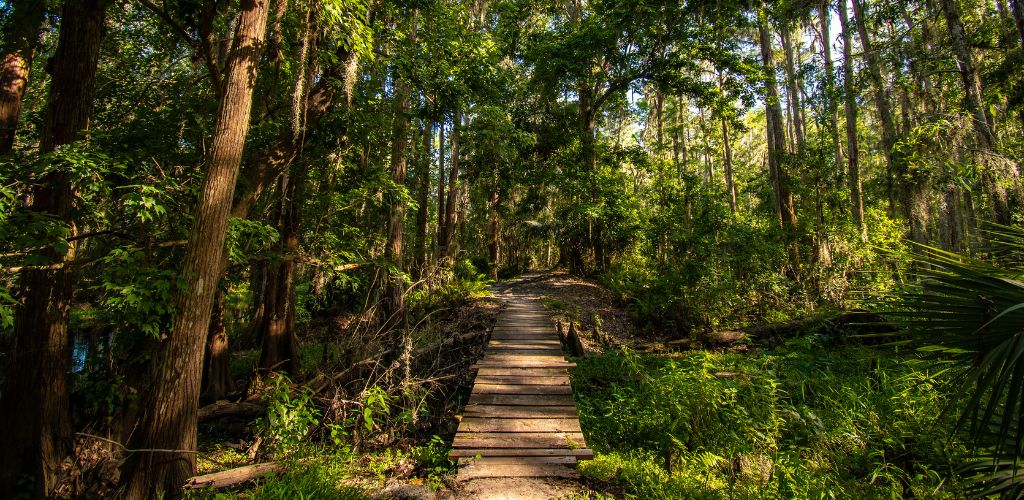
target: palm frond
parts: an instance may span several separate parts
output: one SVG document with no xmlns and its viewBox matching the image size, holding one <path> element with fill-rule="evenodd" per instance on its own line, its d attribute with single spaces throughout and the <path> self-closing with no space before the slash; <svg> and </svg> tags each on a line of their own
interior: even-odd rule
<svg viewBox="0 0 1024 500">
<path fill-rule="evenodd" d="M 921 355 L 938 363 L 952 364 L 958 370 L 952 381 L 955 386 L 950 393 L 957 396 L 950 406 L 959 410 L 957 428 L 966 431 L 973 448 L 990 454 L 989 466 L 1010 464 L 1015 479 L 1020 457 L 1024 451 L 1024 342 L 1024 282 L 1021 268 L 1006 264 L 1008 260 L 991 261 L 967 257 L 932 247 L 918 246 L 915 253 L 917 286 L 902 295 L 904 309 L 891 315 L 909 336 Z M 1004 226 L 989 226 L 986 230 L 993 250 L 990 256 L 999 255 L 1005 259 L 1024 255 L 1024 229 Z M 994 472 L 1005 473 L 997 467 Z"/>
</svg>

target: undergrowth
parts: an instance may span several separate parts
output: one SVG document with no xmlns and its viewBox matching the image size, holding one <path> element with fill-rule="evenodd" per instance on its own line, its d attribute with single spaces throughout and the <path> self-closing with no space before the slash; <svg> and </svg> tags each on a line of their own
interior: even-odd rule
<svg viewBox="0 0 1024 500">
<path fill-rule="evenodd" d="M 598 452 L 596 459 L 580 463 L 580 472 L 590 479 L 614 484 L 633 498 L 954 498 L 963 496 L 962 487 L 952 467 L 967 454 L 964 445 L 952 437 L 952 419 L 943 417 L 944 402 L 937 378 L 924 365 L 894 353 L 860 346 L 828 347 L 812 336 L 792 340 L 776 350 L 741 354 L 694 352 L 669 357 L 626 352 L 608 353 L 580 361 L 572 377 L 587 443 Z"/>
</svg>

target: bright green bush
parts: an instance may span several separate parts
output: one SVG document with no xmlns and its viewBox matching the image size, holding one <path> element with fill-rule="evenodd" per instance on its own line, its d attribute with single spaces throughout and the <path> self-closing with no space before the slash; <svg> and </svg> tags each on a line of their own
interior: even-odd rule
<svg viewBox="0 0 1024 500">
<path fill-rule="evenodd" d="M 957 497 L 964 493 L 952 466 L 965 458 L 966 450 L 953 433 L 938 379 L 917 361 L 880 350 L 856 346 L 836 348 L 823 344 L 823 338 L 807 337 L 792 340 L 778 350 L 739 354 L 695 352 L 670 357 L 615 352 L 580 361 L 573 375 L 583 428 L 589 445 L 599 452 L 598 459 L 580 466 L 584 476 L 614 483 L 636 498 L 690 498 L 713 497 L 764 498 L 842 498 Z"/>
</svg>

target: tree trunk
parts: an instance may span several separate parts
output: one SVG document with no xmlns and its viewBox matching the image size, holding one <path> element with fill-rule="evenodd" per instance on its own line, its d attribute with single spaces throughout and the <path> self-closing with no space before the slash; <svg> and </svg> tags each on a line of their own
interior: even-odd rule
<svg viewBox="0 0 1024 500">
<path fill-rule="evenodd" d="M 219 108 L 202 191 L 185 253 L 181 274 L 186 286 L 176 294 L 177 316 L 170 334 L 161 347 L 154 362 L 154 388 L 148 399 L 147 411 L 132 443 L 132 448 L 175 450 L 183 451 L 137 453 L 130 455 L 127 462 L 125 496 L 130 499 L 151 498 L 162 494 L 172 498 L 180 497 L 182 486 L 195 470 L 197 407 L 201 377 L 203 344 L 207 335 L 215 291 L 219 280 L 229 214 L 246 136 L 249 128 L 253 91 L 266 29 L 268 9 L 268 0 L 241 0 L 232 51 L 227 62 L 225 89 Z"/>
<path fill-rule="evenodd" d="M 462 118 L 461 111 L 456 107 L 453 118 L 453 129 L 451 135 L 451 152 L 444 220 L 444 238 L 441 243 L 441 250 L 440 255 L 443 259 L 451 254 L 456 230 L 456 211 L 458 198 L 457 183 L 459 173 L 460 135 Z"/>
<path fill-rule="evenodd" d="M 953 182 L 949 182 L 945 187 L 941 212 L 939 237 L 941 247 L 946 250 L 954 252 L 960 252 L 963 250 L 962 245 L 964 226 L 962 218 L 962 213 L 960 201 L 960 191 L 958 186 Z"/>
<path fill-rule="evenodd" d="M 991 157 L 996 148 L 996 136 L 990 124 L 991 119 L 985 111 L 980 77 L 964 28 L 957 0 L 941 0 L 941 7 L 946 19 L 953 52 L 956 59 L 965 95 L 965 105 L 970 115 L 980 153 L 978 160 L 981 165 L 983 187 L 992 207 L 992 215 L 995 222 L 1005 225 L 1011 224 L 1011 212 L 1005 187 L 1001 186 L 994 172 L 998 167 Z"/>
<path fill-rule="evenodd" d="M 825 0 L 818 8 L 821 33 L 822 52 L 825 64 L 825 104 L 828 121 L 828 131 L 833 142 L 833 154 L 836 169 L 841 173 L 843 161 L 842 146 L 838 123 L 838 109 L 836 98 L 835 73 L 831 50 L 831 40 L 829 2 Z"/>
<path fill-rule="evenodd" d="M 840 0 L 838 7 L 843 40 L 844 97 L 845 95 L 844 109 L 846 120 L 848 173 L 847 178 L 850 195 L 851 211 L 854 222 L 863 241 L 867 241 L 867 231 L 864 214 L 864 206 L 859 166 L 859 144 L 857 130 L 857 115 L 856 92 L 854 85 L 852 34 L 848 16 L 848 8 L 846 0 Z"/>
<path fill-rule="evenodd" d="M 488 256 L 491 266 L 491 279 L 498 280 L 499 256 L 500 223 L 498 210 L 499 198 L 499 194 L 496 184 L 492 189 L 488 202 L 489 209 L 488 234 Z M 497 181 L 497 172 L 495 172 L 495 185 Z"/>
<path fill-rule="evenodd" d="M 405 267 L 403 257 L 406 205 L 400 197 L 395 197 L 391 202 L 388 228 L 389 234 L 386 250 L 386 258 L 395 271 L 387 277 L 387 288 L 383 311 L 386 329 L 395 329 L 401 334 L 407 327 L 407 312 L 404 306 L 404 298 L 406 285 L 403 273 Z M 406 151 L 408 140 L 409 82 L 396 73 L 394 77 L 396 83 L 395 89 L 394 118 L 392 134 L 392 148 L 390 161 L 391 181 L 400 188 L 405 184 L 407 169 Z M 414 44 L 417 36 L 417 22 L 415 14 L 411 21 L 412 25 L 409 41 Z"/>
<path fill-rule="evenodd" d="M 37 47 L 46 11 L 46 2 L 42 0 L 13 0 L 8 3 L 9 13 L 2 27 L 3 45 L 0 49 L 0 112 L 0 154 L 9 153 L 13 147 L 23 99 L 26 88 L 35 49 Z"/>
<path fill-rule="evenodd" d="M 0 497 L 11 498 L 21 491 L 19 483 L 25 475 L 34 479 L 31 496 L 37 498 L 46 497 L 57 483 L 60 464 L 71 450 L 72 436 L 69 408 L 69 389 L 67 377 L 70 367 L 68 319 L 74 287 L 73 273 L 68 267 L 57 269 L 24 271 L 19 275 L 20 303 L 15 312 L 15 322 L 0 415 L 0 424 L 10 432 L 0 451 Z M 62 5 L 60 37 L 52 63 L 52 75 L 40 144 L 41 153 L 50 153 L 59 146 L 75 142 L 87 127 L 94 97 L 97 68 L 104 27 L 105 9 L 110 3 L 106 0 L 67 0 Z M 74 190 L 68 173 L 57 171 L 46 175 L 34 191 L 30 208 L 33 212 L 55 218 L 75 233 L 75 223 L 73 215 Z M 71 242 L 65 254 L 47 249 L 42 254 L 53 263 L 61 266 L 74 258 L 76 244 Z"/>
<path fill-rule="evenodd" d="M 435 246 L 435 259 L 440 262 L 444 245 L 447 240 L 446 221 L 447 206 L 445 193 L 446 189 L 445 150 L 445 122 L 443 113 L 438 128 L 438 181 L 437 230 Z"/>
<path fill-rule="evenodd" d="M 418 208 L 416 222 L 416 236 L 414 252 L 414 277 L 417 281 L 423 277 L 427 259 L 426 240 L 429 211 L 430 179 L 430 170 L 432 155 L 431 151 L 433 122 L 424 119 L 422 135 L 422 157 L 417 164 L 417 170 L 418 190 L 417 194 Z"/>
<path fill-rule="evenodd" d="M 721 120 L 722 125 L 723 147 L 724 173 L 728 199 L 731 213 L 735 214 L 737 210 L 737 198 L 733 175 L 732 154 L 729 133 L 728 121 L 723 117 Z"/>
<path fill-rule="evenodd" d="M 1022 7 L 1021 0 L 1010 0 L 1012 14 L 1017 33 L 1021 43 L 1021 48 L 1024 48 L 1024 7 Z"/>
<path fill-rule="evenodd" d="M 792 37 L 792 28 L 789 26 L 785 26 L 780 30 L 784 53 L 786 82 L 789 105 L 793 111 L 791 112 L 796 146 L 796 151 L 803 151 L 805 141 L 803 109 L 800 97 L 800 83 L 796 69 Z"/>
<path fill-rule="evenodd" d="M 305 194 L 308 166 L 296 158 L 303 149 L 308 116 L 309 94 L 308 82 L 313 81 L 315 64 L 311 60 L 310 55 L 316 52 L 312 9 L 306 9 L 299 55 L 299 65 L 292 93 L 291 122 L 289 128 L 293 153 L 289 161 L 290 169 L 280 178 L 278 191 L 281 197 L 277 206 L 276 226 L 280 235 L 280 253 L 284 258 L 275 261 L 269 267 L 267 277 L 267 301 L 264 319 L 266 324 L 262 341 L 259 365 L 262 369 L 280 371 L 294 376 L 298 373 L 299 367 L 297 336 L 295 321 L 296 297 L 295 291 L 296 257 L 300 254 L 301 217 Z"/>
<path fill-rule="evenodd" d="M 300 208 L 296 196 L 300 194 L 298 184 L 304 183 L 304 179 L 297 179 L 292 176 L 302 177 L 298 171 L 304 171 L 304 165 L 293 163 L 293 169 L 281 178 L 278 190 L 281 196 L 278 205 L 275 224 L 280 234 L 282 258 L 268 266 L 265 299 L 264 323 L 260 357 L 258 365 L 261 369 L 278 371 L 293 375 L 297 373 L 298 366 L 295 326 L 292 320 L 294 307 L 294 282 L 295 264 L 294 257 L 299 252 L 299 239 L 298 212 Z"/>
<path fill-rule="evenodd" d="M 772 46 L 765 3 L 762 1 L 758 16 L 759 43 L 765 75 L 766 110 L 768 142 L 768 162 L 776 199 L 776 215 L 786 233 L 788 241 L 790 266 L 795 275 L 799 267 L 799 251 L 796 239 L 796 215 L 793 195 L 789 188 L 785 165 L 789 155 L 786 149 L 786 142 L 777 82 L 775 58 Z"/>
<path fill-rule="evenodd" d="M 213 402 L 226 398 L 228 394 L 236 390 L 235 384 L 229 370 L 230 356 L 227 333 L 224 319 L 225 305 L 225 293 L 223 289 L 218 289 L 215 296 L 213 310 L 211 317 L 206 347 L 204 387 L 200 400 L 207 402 Z"/>
</svg>

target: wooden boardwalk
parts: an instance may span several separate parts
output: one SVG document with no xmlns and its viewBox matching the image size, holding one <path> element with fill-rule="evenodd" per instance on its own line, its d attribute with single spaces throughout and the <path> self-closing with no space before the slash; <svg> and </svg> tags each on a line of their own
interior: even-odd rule
<svg viewBox="0 0 1024 500">
<path fill-rule="evenodd" d="M 456 434 L 449 458 L 460 461 L 459 480 L 493 477 L 575 477 L 573 467 L 578 460 L 593 458 L 593 452 L 586 448 L 572 394 L 568 369 L 576 365 L 566 361 L 563 355 L 558 333 L 538 300 L 514 295 L 508 297 L 506 309 L 499 315 L 484 356 L 474 367 L 478 369 L 472 392 Z"/>
</svg>

